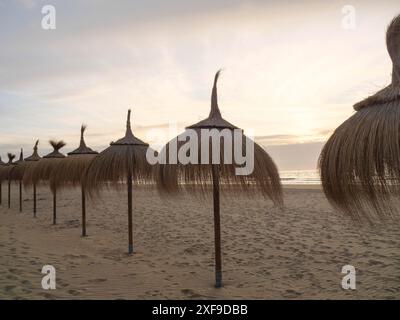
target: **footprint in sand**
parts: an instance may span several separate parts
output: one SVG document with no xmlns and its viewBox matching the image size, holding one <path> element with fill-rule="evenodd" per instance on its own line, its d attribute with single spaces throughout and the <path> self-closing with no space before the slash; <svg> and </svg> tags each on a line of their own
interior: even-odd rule
<svg viewBox="0 0 400 320">
<path fill-rule="evenodd" d="M 78 296 L 80 294 L 77 290 L 71 289 L 67 291 L 68 293 L 74 296 Z"/>
<path fill-rule="evenodd" d="M 39 295 L 40 295 L 47 299 L 55 299 L 55 296 L 48 293 L 39 293 Z"/>
<path fill-rule="evenodd" d="M 182 289 L 181 292 L 190 298 L 196 299 L 197 298 L 201 298 L 202 296 L 194 292 L 193 290 L 189 289 Z"/>
<path fill-rule="evenodd" d="M 8 285 L 4 287 L 4 291 L 7 293 L 9 293 L 14 289 L 17 287 L 12 285 Z"/>
<path fill-rule="evenodd" d="M 301 293 L 291 289 L 287 289 L 289 290 L 286 290 L 284 296 L 290 299 L 291 298 L 296 298 L 300 296 L 301 294 Z"/>
<path fill-rule="evenodd" d="M 96 279 L 92 279 L 87 282 L 91 283 L 99 283 L 107 281 L 108 280 L 103 278 L 100 278 Z"/>
<path fill-rule="evenodd" d="M 31 282 L 27 280 L 23 280 L 22 282 L 21 280 L 21 284 L 25 286 L 30 286 L 31 287 L 32 286 Z"/>
<path fill-rule="evenodd" d="M 57 284 L 63 288 L 65 288 L 69 286 L 69 284 L 64 282 L 63 280 L 59 280 L 58 279 Z"/>
</svg>

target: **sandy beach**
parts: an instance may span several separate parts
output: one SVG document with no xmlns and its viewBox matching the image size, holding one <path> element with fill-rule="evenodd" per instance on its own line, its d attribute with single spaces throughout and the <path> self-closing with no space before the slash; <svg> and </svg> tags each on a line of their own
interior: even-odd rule
<svg viewBox="0 0 400 320">
<path fill-rule="evenodd" d="M 30 191 L 24 193 L 23 201 L 24 211 L 18 214 L 18 197 L 16 184 L 12 189 L 12 208 L 8 211 L 5 197 L 6 187 L 3 183 L 3 204 L 0 208 L 0 299 L 7 299 L 246 299 L 400 299 L 400 225 L 372 227 L 367 226 L 359 227 L 332 209 L 318 186 L 285 186 L 285 209 L 281 211 L 263 198 L 250 199 L 246 197 L 223 198 L 221 203 L 224 288 L 218 289 L 213 288 L 214 278 L 212 201 L 181 194 L 175 197 L 161 197 L 156 190 L 143 187 L 134 189 L 134 255 L 127 256 L 127 221 L 125 193 L 111 190 L 103 192 L 100 199 L 88 202 L 88 238 L 80 238 L 80 190 L 63 191 L 59 196 L 58 226 L 51 226 L 52 212 L 51 194 L 44 185 L 38 191 L 38 216 L 35 220 L 32 215 L 32 203 Z M 341 289 L 341 267 L 347 264 L 355 265 L 357 272 L 357 290 L 346 290 Z M 56 268 L 56 290 L 42 290 L 42 266 L 49 264 Z"/>
</svg>

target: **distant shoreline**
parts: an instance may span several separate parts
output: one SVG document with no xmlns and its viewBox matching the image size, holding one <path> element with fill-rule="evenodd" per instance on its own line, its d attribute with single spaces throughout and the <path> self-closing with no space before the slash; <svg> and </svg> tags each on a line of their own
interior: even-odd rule
<svg viewBox="0 0 400 320">
<path fill-rule="evenodd" d="M 282 184 L 285 185 L 321 185 L 321 183 L 319 174 L 318 170 L 281 170 L 279 172 Z"/>
</svg>

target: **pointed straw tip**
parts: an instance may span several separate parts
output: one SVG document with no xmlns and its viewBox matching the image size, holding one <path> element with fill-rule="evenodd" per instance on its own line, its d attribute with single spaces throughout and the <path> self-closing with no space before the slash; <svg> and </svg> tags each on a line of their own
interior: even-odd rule
<svg viewBox="0 0 400 320">
<path fill-rule="evenodd" d="M 52 146 L 55 151 L 57 151 L 64 147 L 66 144 L 65 142 L 61 140 L 61 141 L 50 140 L 49 142 L 51 146 Z"/>
<path fill-rule="evenodd" d="M 131 109 L 128 109 L 127 120 L 126 126 L 127 128 L 127 134 L 129 130 L 130 132 L 131 130 Z"/>
<path fill-rule="evenodd" d="M 212 90 L 211 101 L 211 109 L 209 117 L 211 118 L 214 117 L 219 117 L 221 116 L 218 105 L 218 104 L 217 83 L 222 70 L 223 69 L 219 69 L 216 73 L 215 75 L 214 82 Z"/>
<path fill-rule="evenodd" d="M 214 86 L 215 88 L 218 81 L 220 75 L 223 70 L 222 68 L 218 70 L 215 75 L 214 80 Z"/>
<path fill-rule="evenodd" d="M 81 127 L 81 135 L 80 139 L 81 141 L 81 145 L 84 141 L 84 134 L 87 127 L 85 124 L 82 124 Z"/>
<path fill-rule="evenodd" d="M 394 36 L 400 32 L 400 14 L 396 16 L 395 16 L 389 24 L 387 28 L 387 32 L 386 37 L 387 35 L 387 41 L 392 40 Z"/>
<path fill-rule="evenodd" d="M 11 153 L 7 153 L 7 154 L 10 164 L 12 161 L 16 156 L 15 155 Z"/>
<path fill-rule="evenodd" d="M 400 14 L 392 20 L 387 29 L 386 36 L 386 43 L 388 52 L 393 64 L 393 75 L 392 84 L 398 85 L 400 82 Z"/>
</svg>

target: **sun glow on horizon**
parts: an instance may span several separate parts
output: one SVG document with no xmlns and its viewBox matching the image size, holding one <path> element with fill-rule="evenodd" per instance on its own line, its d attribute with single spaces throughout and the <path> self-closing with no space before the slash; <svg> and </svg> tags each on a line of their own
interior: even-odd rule
<svg viewBox="0 0 400 320">
<path fill-rule="evenodd" d="M 357 13 L 357 26 L 355 30 L 344 30 L 341 26 L 343 1 L 308 1 L 304 3 L 243 1 L 227 2 L 218 5 L 205 2 L 199 7 L 181 6 L 179 1 L 172 1 L 169 15 L 150 4 L 140 5 L 123 1 L 118 8 L 106 1 L 97 1 L 96 15 L 85 16 L 85 11 L 95 10 L 87 3 L 53 1 L 59 18 L 56 31 L 42 31 L 35 21 L 41 2 L 33 0 L 28 4 L 21 2 L 12 3 L 0 1 L 0 39 L 3 44 L 0 54 L 0 105 L 1 125 L 0 154 L 4 156 L 8 150 L 16 152 L 22 145 L 30 150 L 35 139 L 41 139 L 44 149 L 49 138 L 65 139 L 72 150 L 78 142 L 81 122 L 88 125 L 87 138 L 89 145 L 101 149 L 124 133 L 126 110 L 131 107 L 134 132 L 144 139 L 150 130 L 174 123 L 181 129 L 208 116 L 212 82 L 216 69 L 224 68 L 218 87 L 220 109 L 225 119 L 246 130 L 254 130 L 258 142 L 265 146 L 291 145 L 323 142 L 336 127 L 353 113 L 351 105 L 390 82 L 391 63 L 385 47 L 385 27 L 396 13 L 397 2 L 389 0 L 384 7 L 371 1 L 355 2 Z M 10 16 L 20 21 L 19 25 L 11 24 Z"/>
</svg>

